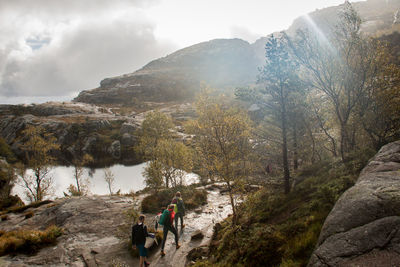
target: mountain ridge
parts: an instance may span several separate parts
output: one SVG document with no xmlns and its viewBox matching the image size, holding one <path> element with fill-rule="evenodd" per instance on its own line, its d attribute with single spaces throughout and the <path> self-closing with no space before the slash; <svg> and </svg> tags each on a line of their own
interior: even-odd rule
<svg viewBox="0 0 400 267">
<path fill-rule="evenodd" d="M 153 60 L 135 72 L 104 79 L 100 83 L 100 87 L 83 91 L 72 101 L 96 104 L 110 104 L 135 105 L 141 102 L 154 102 L 191 101 L 204 84 L 213 88 L 217 88 L 223 92 L 232 93 L 235 88 L 254 84 L 258 74 L 258 70 L 264 63 L 266 37 L 261 37 L 252 44 L 241 39 L 216 39 L 200 43 L 178 50 L 173 53 L 161 58 Z M 371 34 L 390 28 L 395 21 L 396 10 L 400 10 L 400 0 L 370 0 L 352 3 L 364 21 L 363 29 L 366 33 Z M 295 34 L 296 30 L 305 27 L 318 27 L 322 32 L 329 34 L 332 30 L 342 4 L 318 10 L 295 19 L 290 27 L 285 31 L 290 35 Z"/>
</svg>

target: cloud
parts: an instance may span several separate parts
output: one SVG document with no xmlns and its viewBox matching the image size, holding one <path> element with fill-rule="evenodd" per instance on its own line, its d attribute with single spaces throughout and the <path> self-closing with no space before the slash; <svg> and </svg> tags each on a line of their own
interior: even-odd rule
<svg viewBox="0 0 400 267">
<path fill-rule="evenodd" d="M 82 1 L 74 0 L 68 2 L 51 0 L 19 1 L 0 1 L 0 96 L 6 97 L 23 96 L 69 96 L 76 95 L 79 91 L 96 87 L 103 78 L 114 76 L 135 71 L 151 60 L 167 54 L 176 49 L 175 45 L 169 42 L 156 39 L 154 35 L 155 25 L 145 14 L 144 9 L 150 4 L 156 4 L 157 1 L 140 0 L 132 1 L 117 0 L 113 1 L 97 0 Z"/>
</svg>

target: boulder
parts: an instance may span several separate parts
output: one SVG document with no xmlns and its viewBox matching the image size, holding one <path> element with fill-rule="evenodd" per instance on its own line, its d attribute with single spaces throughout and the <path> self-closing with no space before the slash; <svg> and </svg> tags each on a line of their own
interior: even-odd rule
<svg viewBox="0 0 400 267">
<path fill-rule="evenodd" d="M 196 230 L 191 236 L 191 240 L 196 240 L 203 239 L 204 235 L 202 231 L 200 230 Z"/>
<path fill-rule="evenodd" d="M 400 140 L 382 147 L 375 157 L 371 159 L 360 175 L 355 185 L 344 193 L 337 202 L 324 223 L 316 248 L 310 259 L 309 266 L 357 266 L 383 266 L 400 266 Z"/>
</svg>

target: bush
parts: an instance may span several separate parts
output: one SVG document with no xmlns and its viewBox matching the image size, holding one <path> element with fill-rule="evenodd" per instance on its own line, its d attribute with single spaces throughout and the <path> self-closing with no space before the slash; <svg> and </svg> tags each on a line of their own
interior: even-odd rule
<svg viewBox="0 0 400 267">
<path fill-rule="evenodd" d="M 306 266 L 316 244 L 324 221 L 335 203 L 344 191 L 353 185 L 358 174 L 356 170 L 360 170 L 360 162 L 364 160 L 360 160 L 355 163 L 344 164 L 337 162 L 323 162 L 303 169 L 298 172 L 301 177 L 301 182 L 287 196 L 268 188 L 262 189 L 248 196 L 245 202 L 241 204 L 238 210 L 238 226 L 232 227 L 229 217 L 215 228 L 210 248 L 210 254 L 207 260 L 201 260 L 194 266 L 203 266 L 208 264 L 214 266 Z"/>
<path fill-rule="evenodd" d="M 198 190 L 191 187 L 180 187 L 162 190 L 154 193 L 144 198 L 141 205 L 142 212 L 147 213 L 155 213 L 159 212 L 161 207 L 167 207 L 171 202 L 177 191 L 180 191 L 185 204 L 185 208 L 189 210 L 194 209 L 200 206 L 207 204 L 207 190 Z"/>
<path fill-rule="evenodd" d="M 51 226 L 44 231 L 30 230 L 21 230 L 8 232 L 4 232 L 0 237 L 0 256 L 12 253 L 19 253 L 17 252 L 26 253 L 33 253 L 37 251 L 41 248 L 48 245 L 54 244 L 58 236 L 62 235 L 62 229 L 56 226 Z"/>
</svg>

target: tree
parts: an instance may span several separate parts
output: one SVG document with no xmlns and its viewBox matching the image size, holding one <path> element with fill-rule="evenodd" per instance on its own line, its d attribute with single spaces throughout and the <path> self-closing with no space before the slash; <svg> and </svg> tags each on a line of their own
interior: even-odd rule
<svg viewBox="0 0 400 267">
<path fill-rule="evenodd" d="M 110 194 L 111 196 L 113 193 L 113 187 L 115 182 L 115 178 L 113 173 L 110 168 L 105 168 L 104 171 L 104 176 L 103 174 L 104 179 L 107 184 Z"/>
<path fill-rule="evenodd" d="M 160 140 L 171 138 L 172 136 L 171 130 L 174 126 L 171 117 L 158 111 L 153 111 L 148 113 L 147 113 L 143 122 L 141 128 L 139 132 L 139 143 L 137 147 L 138 152 L 142 154 L 145 160 L 154 159 L 154 150 Z"/>
<path fill-rule="evenodd" d="M 285 193 L 289 193 L 290 189 L 290 174 L 288 150 L 288 136 L 290 128 L 292 128 L 293 137 L 294 161 L 296 168 L 298 163 L 297 159 L 298 155 L 297 146 L 297 133 L 298 127 L 297 120 L 294 115 L 296 114 L 296 104 L 295 97 L 301 87 L 301 84 L 296 74 L 297 64 L 290 56 L 287 41 L 284 34 L 269 36 L 265 47 L 266 51 L 266 62 L 258 78 L 258 83 L 262 84 L 262 88 L 257 88 L 254 90 L 249 90 L 243 89 L 237 92 L 237 95 L 243 99 L 249 99 L 259 105 L 265 112 L 264 122 L 268 132 L 268 139 L 280 144 L 284 179 L 284 189 Z"/>
<path fill-rule="evenodd" d="M 216 178 L 216 179 L 225 183 L 228 190 L 233 215 L 232 224 L 236 224 L 237 216 L 237 201 L 234 195 L 242 189 L 245 178 L 248 176 L 251 169 L 251 163 L 249 159 L 251 151 L 250 135 L 251 131 L 251 126 L 250 121 L 246 113 L 240 109 L 228 107 L 219 99 L 211 99 L 207 94 L 203 94 L 198 100 L 196 106 L 196 110 L 198 118 L 187 125 L 188 131 L 195 135 L 194 143 L 204 165 Z"/>
<path fill-rule="evenodd" d="M 26 195 L 31 202 L 40 201 L 51 192 L 52 185 L 52 178 L 50 175 L 50 171 L 56 159 L 50 154 L 53 151 L 58 150 L 60 146 L 56 142 L 56 138 L 51 134 L 46 132 L 44 128 L 40 127 L 30 126 L 22 131 L 22 143 L 20 146 L 21 150 L 25 152 L 25 158 L 26 164 L 19 165 L 18 169 L 21 178 L 20 183 L 26 190 Z M 28 168 L 32 170 L 34 174 L 31 174 L 26 171 Z"/>
<path fill-rule="evenodd" d="M 93 161 L 93 157 L 92 156 L 88 154 L 84 154 L 82 158 L 74 158 L 72 162 L 74 167 L 74 177 L 76 185 L 71 184 L 68 190 L 73 195 L 80 196 L 85 195 L 88 193 L 89 189 L 89 180 L 82 177 L 84 172 L 84 166 L 89 163 Z"/>
<path fill-rule="evenodd" d="M 296 58 L 303 68 L 303 78 L 306 80 L 307 84 L 316 90 L 315 94 L 322 93 L 327 100 L 333 113 L 339 129 L 339 151 L 343 161 L 347 161 L 348 154 L 356 149 L 357 141 L 357 137 L 359 130 L 357 119 L 357 108 L 363 95 L 368 91 L 376 75 L 377 67 L 375 58 L 377 54 L 368 38 L 364 37 L 360 30 L 361 20 L 357 13 L 349 2 L 345 2 L 343 9 L 339 15 L 340 20 L 329 39 L 323 38 L 316 33 L 302 30 L 298 31 L 296 41 L 289 43 Z"/>
<path fill-rule="evenodd" d="M 154 150 L 153 158 L 145 168 L 144 174 L 146 178 L 146 184 L 157 189 L 160 184 L 160 176 L 165 179 L 164 185 L 168 188 L 170 186 L 175 187 L 183 184 L 184 175 L 192 170 L 193 165 L 191 152 L 189 148 L 182 143 L 169 139 L 164 139 L 159 141 Z"/>
<path fill-rule="evenodd" d="M 374 59 L 374 64 L 377 70 L 371 84 L 367 89 L 365 93 L 361 96 L 361 100 L 357 108 L 358 116 L 364 130 L 371 141 L 374 148 L 378 151 L 384 144 L 400 139 L 400 67 L 394 63 L 396 57 L 390 52 L 386 43 L 374 40 L 372 42 L 377 55 Z"/>
<path fill-rule="evenodd" d="M 143 173 L 146 178 L 146 183 L 148 187 L 158 190 L 162 186 L 170 187 L 171 186 L 175 187 L 178 185 L 183 183 L 183 177 L 186 172 L 190 172 L 192 169 L 192 158 L 190 149 L 180 142 L 174 140 L 172 130 L 174 126 L 171 117 L 158 111 L 147 113 L 139 134 L 139 144 L 137 148 L 144 156 L 148 163 Z"/>
</svg>

